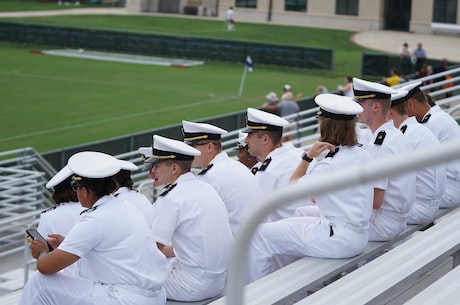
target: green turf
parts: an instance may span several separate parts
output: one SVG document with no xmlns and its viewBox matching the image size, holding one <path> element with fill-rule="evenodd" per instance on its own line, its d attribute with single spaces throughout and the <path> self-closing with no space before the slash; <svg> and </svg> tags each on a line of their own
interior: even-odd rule
<svg viewBox="0 0 460 305">
<path fill-rule="evenodd" d="M 255 71 L 247 74 L 242 98 L 236 97 L 239 87 L 244 65 L 213 63 L 187 69 L 118 63 L 30 54 L 29 49 L 0 43 L 0 82 L 3 88 L 2 97 L 2 119 L 0 125 L 0 151 L 28 146 L 32 146 L 40 151 L 45 151 L 178 123 L 183 119 L 191 120 L 233 112 L 260 105 L 264 102 L 264 95 L 272 90 L 280 93 L 283 83 L 290 83 L 297 91 L 301 91 L 308 96 L 313 92 L 315 85 L 307 75 L 286 70 L 279 70 L 256 67 Z M 330 82 L 333 87 L 339 80 L 327 78 L 317 78 L 319 82 Z"/>
<path fill-rule="evenodd" d="M 100 7 L 100 5 L 89 4 L 89 1 L 80 1 L 81 4 L 78 6 L 72 4 L 66 5 L 58 5 L 56 1 L 48 1 L 48 2 L 28 0 L 19 0 L 15 1 L 1 0 L 0 3 L 0 12 L 28 11 L 51 10 L 62 9 L 85 8 Z M 66 1 L 73 4 L 73 1 L 68 1 Z"/>
<path fill-rule="evenodd" d="M 254 40 L 274 43 L 334 48 L 336 53 L 336 73 L 333 77 L 328 72 L 258 66 L 255 62 L 255 72 L 248 73 L 242 97 L 236 97 L 244 66 L 239 64 L 207 62 L 202 66 L 185 69 L 117 63 L 29 54 L 29 50 L 37 47 L 24 47 L 0 42 L 0 81 L 2 85 L 2 119 L 0 125 L 0 151 L 31 146 L 42 152 L 178 123 L 183 119 L 192 120 L 223 114 L 261 105 L 264 101 L 264 97 L 270 90 L 280 93 L 283 83 L 290 83 L 296 92 L 303 92 L 303 96 L 310 96 L 319 83 L 333 89 L 342 82 L 345 75 L 359 75 L 362 49 L 350 42 L 351 32 L 314 29 L 307 28 L 239 23 L 237 31 L 228 33 L 222 27 L 222 21 L 167 17 L 143 16 L 60 16 L 37 18 L 21 18 L 22 21 L 60 24 L 145 32 L 154 32 L 244 40 Z"/>
<path fill-rule="evenodd" d="M 211 18 L 209 20 L 158 16 L 129 16 L 107 15 L 90 15 L 82 16 L 27 17 L 17 18 L 13 20 L 22 22 L 96 28 L 138 32 L 145 33 L 158 33 L 174 35 L 215 38 L 222 39 L 246 41 L 252 41 L 288 45 L 294 45 L 334 49 L 336 62 L 335 69 L 336 74 L 341 75 L 351 74 L 356 76 L 360 71 L 360 65 L 361 53 L 364 49 L 352 42 L 353 32 L 345 31 L 309 28 L 289 26 L 281 26 L 262 24 L 239 23 L 237 31 L 231 32 L 224 30 L 222 21 Z"/>
</svg>

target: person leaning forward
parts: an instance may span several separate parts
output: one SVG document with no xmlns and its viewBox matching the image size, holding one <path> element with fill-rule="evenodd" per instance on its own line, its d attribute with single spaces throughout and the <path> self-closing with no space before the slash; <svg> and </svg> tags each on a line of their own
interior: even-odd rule
<svg viewBox="0 0 460 305">
<path fill-rule="evenodd" d="M 426 126 L 437 138 L 442 144 L 460 139 L 460 128 L 458 124 L 451 115 L 444 111 L 437 105 L 431 107 L 422 91 L 420 90 L 421 82 L 416 82 L 400 88 L 408 91 L 406 98 L 406 108 L 409 116 L 415 116 L 418 122 Z M 457 159 L 446 164 L 446 187 L 440 203 L 440 208 L 449 208 L 460 204 L 460 160 Z"/>
<path fill-rule="evenodd" d="M 440 165 L 424 167 L 416 169 L 416 198 L 409 215 L 407 222 L 409 224 L 427 224 L 432 222 L 437 215 L 440 204 L 440 199 L 444 192 L 446 184 L 446 174 L 445 165 Z M 389 112 L 394 124 L 403 134 L 407 142 L 410 144 L 414 151 L 419 151 L 440 145 L 439 141 L 431 131 L 423 124 L 419 124 L 413 116 L 409 117 L 406 110 L 406 98 L 408 91 L 400 88 L 397 93 L 391 96 L 392 104 Z"/>
<path fill-rule="evenodd" d="M 59 235 L 52 235 L 48 241 L 55 249 L 49 253 L 47 246 L 38 240 L 32 240 L 30 247 L 32 256 L 37 259 L 37 270 L 26 283 L 19 305 L 42 304 L 77 304 L 88 305 L 92 304 L 161 305 L 166 303 L 165 291 L 162 286 L 166 276 L 166 259 L 154 245 L 153 234 L 140 212 L 111 194 L 116 186 L 112 176 L 121 170 L 120 161 L 109 155 L 97 152 L 79 152 L 70 157 L 67 164 L 72 173 L 72 186 L 81 205 L 86 208 L 81 214 L 78 222 L 74 225 L 65 238 Z M 82 258 L 92 271 L 91 275 L 84 274 L 80 277 L 69 275 L 58 271 L 77 262 Z"/>
<path fill-rule="evenodd" d="M 193 159 L 201 154 L 198 150 L 182 142 L 157 135 L 153 135 L 153 154 L 146 162 L 151 163 L 153 173 L 157 180 L 157 184 L 166 185 L 154 204 L 155 212 L 152 227 L 157 245 L 164 255 L 170 258 L 167 278 L 164 285 L 168 299 L 179 301 L 198 301 L 220 295 L 224 289 L 230 249 L 233 239 L 227 211 L 224 203 L 212 186 L 198 179 L 191 171 Z"/>
</svg>

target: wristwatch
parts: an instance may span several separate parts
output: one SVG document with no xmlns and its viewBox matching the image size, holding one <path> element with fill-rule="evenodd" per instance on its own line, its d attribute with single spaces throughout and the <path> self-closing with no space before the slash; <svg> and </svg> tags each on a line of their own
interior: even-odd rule
<svg viewBox="0 0 460 305">
<path fill-rule="evenodd" d="M 309 163 L 313 161 L 313 158 L 308 157 L 307 152 L 304 152 L 302 156 L 302 160 L 303 160 Z"/>
</svg>

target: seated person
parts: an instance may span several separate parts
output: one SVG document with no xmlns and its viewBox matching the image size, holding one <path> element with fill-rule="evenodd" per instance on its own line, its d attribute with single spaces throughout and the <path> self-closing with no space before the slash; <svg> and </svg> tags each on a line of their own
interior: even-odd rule
<svg viewBox="0 0 460 305">
<path fill-rule="evenodd" d="M 368 231 L 370 216 L 372 212 L 373 189 L 371 184 L 367 183 L 328 193 L 314 197 L 318 212 L 311 216 L 286 218 L 272 223 L 264 223 L 259 226 L 250 243 L 249 252 L 248 277 L 250 283 L 270 273 L 279 268 L 305 256 L 333 258 L 345 258 L 354 256 L 364 251 L 368 242 Z M 310 179 L 315 179 L 316 175 L 333 172 L 346 167 L 359 166 L 371 159 L 368 152 L 358 145 L 355 124 L 355 116 L 363 111 L 362 107 L 350 98 L 331 94 L 323 94 L 315 97 L 315 102 L 320 106 L 319 119 L 321 138 L 303 156 L 296 170 L 293 174 L 291 180 L 301 179 L 306 181 Z M 314 159 L 326 150 L 330 151 L 325 158 L 320 161 Z"/>
<path fill-rule="evenodd" d="M 80 216 L 79 220 L 65 237 L 53 233 L 48 241 L 54 249 L 51 253 L 45 244 L 36 238 L 30 245 L 32 256 L 37 259 L 37 270 L 31 277 L 25 286 L 19 305 L 40 304 L 127 304 L 137 305 L 166 304 L 166 298 L 163 284 L 166 274 L 166 258 L 154 245 L 153 234 L 140 212 L 112 195 L 116 186 L 112 176 L 121 170 L 120 161 L 109 155 L 97 152 L 84 151 L 74 154 L 68 161 L 68 166 L 72 173 L 72 186 L 84 210 Z M 83 259 L 92 272 L 91 277 L 84 277 L 73 276 L 59 271 Z"/>
<path fill-rule="evenodd" d="M 168 299 L 179 301 L 197 301 L 218 296 L 224 291 L 230 248 L 233 238 L 227 211 L 224 203 L 212 186 L 205 182 L 200 180 L 190 171 L 194 157 L 200 155 L 200 151 L 182 142 L 154 135 L 153 140 L 153 155 L 146 161 L 153 164 L 152 170 L 160 185 L 166 185 L 163 191 L 155 202 L 155 215 L 152 227 L 158 247 L 166 257 L 170 258 L 169 271 L 164 285 Z"/>
<path fill-rule="evenodd" d="M 391 87 L 398 85 L 400 83 L 400 79 L 398 70 L 396 68 L 392 68 L 390 72 L 390 77 L 384 78 L 383 81 L 384 84 Z"/>
</svg>

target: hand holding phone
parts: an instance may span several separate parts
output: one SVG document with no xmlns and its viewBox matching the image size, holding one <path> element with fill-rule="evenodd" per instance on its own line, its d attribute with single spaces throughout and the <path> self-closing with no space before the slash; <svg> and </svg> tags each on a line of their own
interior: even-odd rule
<svg viewBox="0 0 460 305">
<path fill-rule="evenodd" d="M 43 242 L 48 247 L 49 251 L 53 251 L 54 250 L 49 244 L 45 238 L 35 229 L 27 229 L 26 232 L 33 240 L 37 239 Z"/>
</svg>

